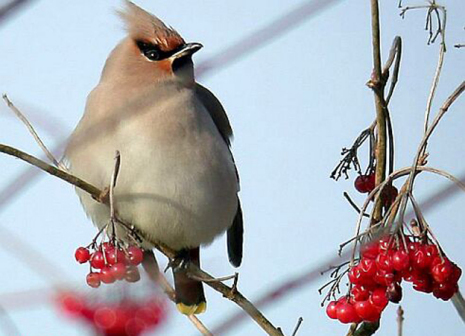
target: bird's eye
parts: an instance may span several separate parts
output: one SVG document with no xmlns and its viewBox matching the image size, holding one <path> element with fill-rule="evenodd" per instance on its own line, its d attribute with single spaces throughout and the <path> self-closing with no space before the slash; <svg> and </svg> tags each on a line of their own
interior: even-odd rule
<svg viewBox="0 0 465 336">
<path fill-rule="evenodd" d="M 144 51 L 144 55 L 150 60 L 152 61 L 156 61 L 160 59 L 160 54 L 158 50 L 154 49 L 149 49 L 151 50 Z"/>
<path fill-rule="evenodd" d="M 159 48 L 155 45 L 145 42 L 141 41 L 137 41 L 137 45 L 142 54 L 151 61 L 157 61 L 161 59 L 162 53 Z"/>
</svg>

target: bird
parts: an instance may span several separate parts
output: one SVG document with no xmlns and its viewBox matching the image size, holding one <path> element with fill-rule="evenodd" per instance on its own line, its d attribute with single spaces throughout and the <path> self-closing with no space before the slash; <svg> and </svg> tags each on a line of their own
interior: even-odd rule
<svg viewBox="0 0 465 336">
<path fill-rule="evenodd" d="M 142 235 L 144 249 L 153 249 L 154 242 L 163 243 L 185 259 L 200 267 L 200 247 L 210 244 L 216 237 L 226 232 L 228 257 L 231 264 L 236 267 L 241 265 L 243 250 L 243 218 L 239 196 L 239 177 L 231 149 L 233 133 L 228 117 L 221 103 L 210 90 L 195 81 L 192 56 L 203 47 L 200 43 L 187 43 L 175 29 L 164 24 L 160 19 L 130 1 L 125 1 L 125 8 L 118 13 L 125 24 L 127 35 L 110 53 L 102 70 L 100 81 L 88 96 L 84 114 L 70 137 L 65 150 L 64 159 L 70 172 L 101 189 L 108 187 L 114 167 L 115 151 L 120 152 L 121 162 L 117 183 L 113 190 L 114 208 L 121 221 L 132 224 Z M 202 282 L 189 277 L 184 267 L 173 267 L 176 307 L 183 314 L 198 314 L 206 311 L 206 303 Z M 87 215 L 98 228 L 104 227 L 110 219 L 110 208 L 77 188 L 77 193 Z"/>
</svg>

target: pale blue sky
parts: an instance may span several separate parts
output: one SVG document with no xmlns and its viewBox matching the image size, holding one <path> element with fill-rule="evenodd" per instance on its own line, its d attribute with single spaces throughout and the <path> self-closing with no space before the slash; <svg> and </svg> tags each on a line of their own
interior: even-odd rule
<svg viewBox="0 0 465 336">
<path fill-rule="evenodd" d="M 246 236 L 243 265 L 240 269 L 239 289 L 252 300 L 268 290 L 336 253 L 339 244 L 353 235 L 356 214 L 341 196 L 347 190 L 360 205 L 364 199 L 353 190 L 351 181 L 333 182 L 328 176 L 339 159 L 340 148 L 351 144 L 360 131 L 371 123 L 374 116 L 373 95 L 365 85 L 371 74 L 371 53 L 369 1 L 342 1 L 234 64 L 200 80 L 219 97 L 228 112 L 235 134 L 233 149 L 241 177 Z M 50 1 L 35 1 L 0 27 L 0 93 L 6 93 L 33 120 L 37 119 L 38 130 L 50 148 L 61 137 L 68 135 L 81 116 L 87 94 L 96 84 L 107 55 L 124 34 L 120 20 L 113 12 L 122 5 L 120 1 Z M 51 278 L 79 283 L 81 290 L 88 290 L 84 284 L 86 268 L 75 264 L 73 257 L 75 248 L 90 241 L 96 231 L 85 216 L 71 187 L 44 174 L 18 197 L 0 209 L 0 236 L 6 237 L 1 226 L 19 235 L 30 245 L 53 259 L 57 267 L 48 272 Z M 397 1 L 381 1 L 383 54 L 385 58 L 395 34 L 403 37 L 403 58 L 399 83 L 392 100 L 391 110 L 396 138 L 396 167 L 410 165 L 421 136 L 425 105 L 437 59 L 439 45 L 427 46 L 423 11 L 410 12 L 404 21 L 398 16 Z M 177 29 L 187 41 L 200 42 L 205 46 L 193 59 L 198 63 L 300 4 L 301 0 L 276 1 L 158 1 L 140 0 L 135 2 Z M 265 309 L 266 316 L 289 336 L 299 316 L 305 318 L 299 335 L 344 335 L 348 327 L 326 318 L 317 289 L 328 279 L 322 276 L 319 281 Z M 451 304 L 408 289 L 402 302 L 405 312 L 405 335 L 418 336 L 445 334 L 452 336 L 464 335 L 464 327 Z M 465 170 L 463 159 L 465 97 L 461 97 L 452 108 L 430 141 L 430 165 L 461 176 Z M 453 48 L 455 43 L 465 43 L 464 17 L 465 3 L 461 0 L 442 0 L 448 9 L 447 54 L 433 112 L 465 77 L 465 50 Z M 460 194 L 426 215 L 451 259 L 464 266 L 464 195 Z M 28 308 L 7 310 L 24 335 L 84 335 L 81 325 L 61 317 L 49 301 Z M 36 274 L 16 257 L 15 245 L 2 240 L 0 254 L 3 270 L 0 304 L 8 308 L 16 299 L 2 300 L 2 293 L 37 289 L 49 285 L 49 280 Z M 22 125 L 0 104 L 0 141 L 38 155 L 39 150 Z M 203 252 L 203 268 L 216 276 L 231 274 L 233 270 L 227 261 L 225 239 L 221 237 Z M 200 318 L 212 328 L 239 308 L 207 288 L 208 311 Z M 188 320 L 173 310 L 168 324 L 158 334 L 168 336 L 197 335 Z M 27 167 L 19 161 L 0 155 L 0 190 Z M 417 185 L 417 196 L 421 200 L 449 182 L 433 176 L 420 176 Z M 395 306 L 391 305 L 383 315 L 379 336 L 395 334 Z M 263 335 L 262 331 L 250 320 L 234 329 L 229 335 Z"/>
</svg>

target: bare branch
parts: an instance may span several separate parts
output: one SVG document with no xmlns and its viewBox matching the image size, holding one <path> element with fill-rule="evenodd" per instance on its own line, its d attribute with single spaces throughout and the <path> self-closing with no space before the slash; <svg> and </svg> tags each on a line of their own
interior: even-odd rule
<svg viewBox="0 0 465 336">
<path fill-rule="evenodd" d="M 85 191 L 90 194 L 93 198 L 98 199 L 102 191 L 97 188 L 77 177 L 48 164 L 45 162 L 35 157 L 13 147 L 1 144 L 0 145 L 0 152 L 16 157 L 33 165 L 42 170 L 67 182 Z"/>
<path fill-rule="evenodd" d="M 403 327 L 404 315 L 404 311 L 400 305 L 399 306 L 397 310 L 397 324 L 398 336 L 402 336 L 403 334 Z"/>
<path fill-rule="evenodd" d="M 248 300 L 240 293 L 232 288 L 227 286 L 220 282 L 210 281 L 216 279 L 202 270 L 192 263 L 188 263 L 186 267 L 189 273 L 208 280 L 206 284 L 222 294 L 229 299 L 234 302 L 247 312 L 262 328 L 265 331 L 271 336 L 283 336 L 282 332 L 271 324 L 272 323 Z M 28 154 L 9 146 L 0 144 L 0 151 L 19 158 L 43 170 L 48 173 L 57 177 L 85 191 L 97 200 L 103 191 L 88 183 L 70 174 L 60 170 Z M 147 241 L 150 241 L 153 245 L 170 259 L 176 258 L 176 253 L 166 246 L 158 242 L 154 242 L 145 237 Z"/>
<path fill-rule="evenodd" d="M 54 165 L 62 170 L 67 171 L 66 167 L 58 162 L 58 161 L 45 145 L 37 133 L 32 125 L 24 115 L 11 101 L 6 94 L 3 94 L 3 98 L 7 105 L 14 113 L 18 118 L 24 124 L 46 156 Z"/>
<path fill-rule="evenodd" d="M 299 329 L 303 321 L 303 318 L 301 317 L 299 317 L 297 324 L 291 336 L 296 336 Z"/>
<path fill-rule="evenodd" d="M 461 318 L 464 323 L 465 321 L 465 300 L 461 292 L 459 290 L 452 298 L 452 302 L 456 310 Z"/>
<path fill-rule="evenodd" d="M 385 81 L 382 75 L 381 62 L 380 32 L 379 11 L 379 7 L 378 0 L 371 0 L 371 22 L 372 38 L 373 60 L 373 70 L 372 77 L 368 83 L 368 86 L 373 89 L 375 101 L 377 129 L 378 134 L 375 154 L 376 152 L 376 164 L 375 177 L 376 185 L 378 185 L 384 181 L 386 172 L 387 137 L 387 133 L 386 106 L 384 97 Z M 375 203 L 375 207 L 373 214 L 372 223 L 378 222 L 381 218 L 382 204 L 380 200 Z"/>
</svg>

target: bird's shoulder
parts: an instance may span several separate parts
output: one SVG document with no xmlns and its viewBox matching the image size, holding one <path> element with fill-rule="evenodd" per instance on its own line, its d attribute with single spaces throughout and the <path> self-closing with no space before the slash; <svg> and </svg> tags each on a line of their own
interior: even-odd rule
<svg viewBox="0 0 465 336">
<path fill-rule="evenodd" d="M 231 142 L 233 136 L 233 132 L 228 118 L 225 110 L 220 102 L 211 91 L 200 84 L 196 83 L 194 89 L 196 96 L 209 113 L 216 126 L 224 140 L 229 146 Z"/>
</svg>

